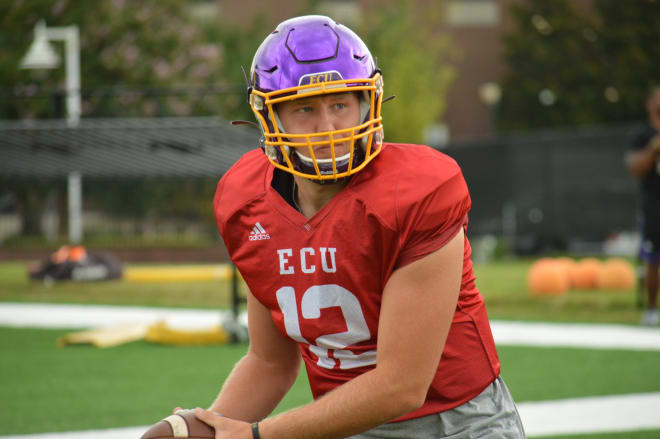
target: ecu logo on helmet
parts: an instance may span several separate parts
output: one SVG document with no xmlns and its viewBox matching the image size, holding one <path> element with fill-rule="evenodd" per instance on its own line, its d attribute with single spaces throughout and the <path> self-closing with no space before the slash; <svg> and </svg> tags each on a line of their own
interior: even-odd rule
<svg viewBox="0 0 660 439">
<path fill-rule="evenodd" d="M 328 71 L 316 73 L 308 74 L 301 76 L 299 82 L 299 86 L 321 83 L 322 82 L 328 82 L 332 81 L 343 80 L 343 78 L 339 72 L 335 70 L 331 71 Z"/>
</svg>

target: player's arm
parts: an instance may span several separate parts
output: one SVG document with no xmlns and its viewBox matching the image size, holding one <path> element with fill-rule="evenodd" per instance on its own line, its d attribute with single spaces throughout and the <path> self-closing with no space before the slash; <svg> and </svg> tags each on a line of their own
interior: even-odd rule
<svg viewBox="0 0 660 439">
<path fill-rule="evenodd" d="M 248 325 L 250 344 L 247 354 L 238 362 L 225 382 L 218 396 L 209 409 L 230 418 L 253 422 L 264 418 L 270 414 L 290 388 L 296 379 L 300 368 L 301 359 L 299 350 L 295 342 L 283 336 L 273 324 L 269 311 L 249 292 L 247 299 L 248 313 Z"/>
<path fill-rule="evenodd" d="M 420 407 L 424 402 L 439 362 L 454 314 L 460 288 L 463 260 L 464 235 L 461 228 L 457 235 L 442 248 L 395 271 L 384 288 L 379 325 L 377 364 L 376 368 L 350 381 L 312 403 L 265 420 L 260 423 L 261 438 L 265 439 L 288 438 L 343 438 L 385 423 Z"/>
<path fill-rule="evenodd" d="M 660 156 L 660 133 L 651 139 L 646 147 L 642 149 L 627 152 L 625 158 L 626 164 L 631 174 L 636 177 L 644 177 L 654 165 L 657 157 Z"/>
</svg>

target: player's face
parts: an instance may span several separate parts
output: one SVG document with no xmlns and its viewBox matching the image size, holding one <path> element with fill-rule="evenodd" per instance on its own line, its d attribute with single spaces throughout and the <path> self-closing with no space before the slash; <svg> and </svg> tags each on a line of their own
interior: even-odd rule
<svg viewBox="0 0 660 439">
<path fill-rule="evenodd" d="M 309 98 L 283 102 L 277 105 L 278 116 L 286 132 L 293 134 L 318 133 L 346 129 L 360 124 L 360 103 L 357 93 L 353 92 L 346 93 L 335 93 Z M 336 142 L 337 137 L 349 137 L 349 133 L 335 135 L 335 157 L 340 157 L 350 152 L 350 141 Z M 314 146 L 314 153 L 317 159 L 324 159 L 332 157 L 331 150 L 329 145 Z M 309 138 L 312 142 L 329 140 L 329 136 L 317 136 Z M 296 148 L 299 153 L 309 157 L 309 152 L 307 148 Z M 304 142 L 304 139 L 291 138 L 293 142 Z"/>
</svg>

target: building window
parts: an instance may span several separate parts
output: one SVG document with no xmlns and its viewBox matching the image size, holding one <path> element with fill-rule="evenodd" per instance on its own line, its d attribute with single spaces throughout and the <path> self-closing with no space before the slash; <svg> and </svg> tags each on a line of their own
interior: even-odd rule
<svg viewBox="0 0 660 439">
<path fill-rule="evenodd" d="M 485 27 L 496 26 L 499 22 L 499 8 L 496 0 L 452 0 L 447 5 L 447 11 L 446 15 L 449 26 L 460 27 L 470 26 L 475 27 Z"/>
<path fill-rule="evenodd" d="M 330 17 L 340 24 L 343 24 L 349 27 L 356 27 L 361 23 L 362 17 L 362 10 L 359 2 L 352 0 L 321 0 L 318 4 L 318 9 L 319 13 Z"/>
</svg>

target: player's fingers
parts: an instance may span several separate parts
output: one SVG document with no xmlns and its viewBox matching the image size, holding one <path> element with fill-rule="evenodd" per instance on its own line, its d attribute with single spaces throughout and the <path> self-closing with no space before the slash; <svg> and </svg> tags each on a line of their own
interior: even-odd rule
<svg viewBox="0 0 660 439">
<path fill-rule="evenodd" d="M 174 408 L 172 412 L 172 414 L 176 414 L 178 411 L 185 410 L 183 409 L 182 408 L 177 406 L 177 407 Z"/>
<path fill-rule="evenodd" d="M 199 419 L 212 427 L 216 427 L 220 425 L 222 421 L 223 416 L 219 413 L 207 410 L 197 407 L 194 411 L 195 416 Z"/>
</svg>

